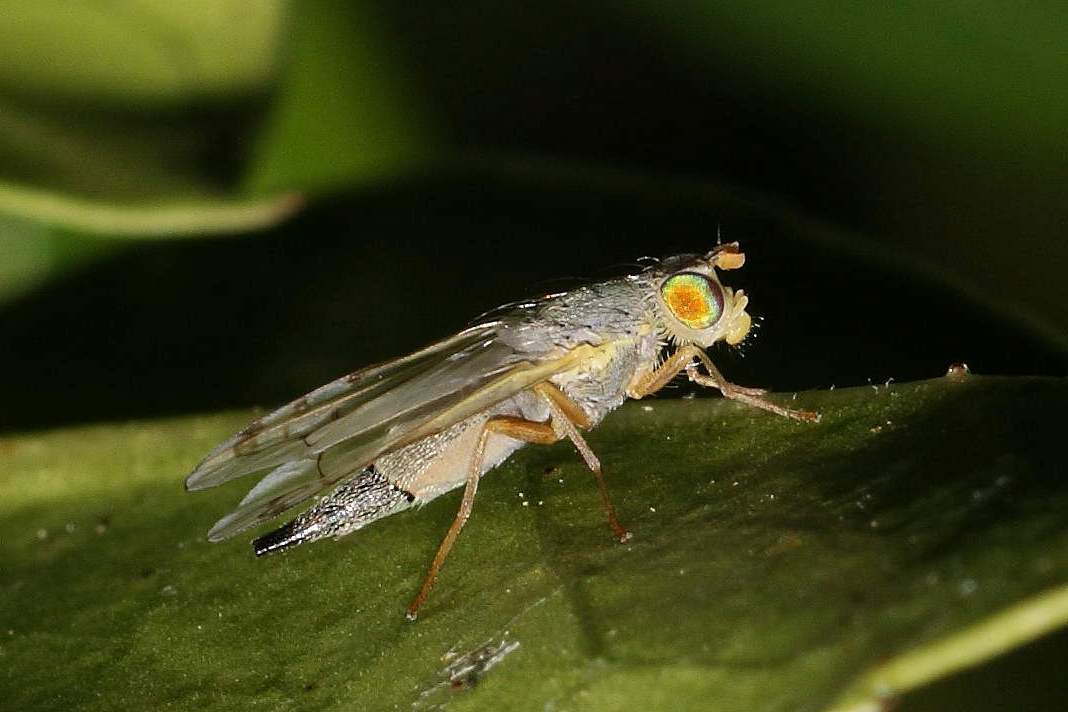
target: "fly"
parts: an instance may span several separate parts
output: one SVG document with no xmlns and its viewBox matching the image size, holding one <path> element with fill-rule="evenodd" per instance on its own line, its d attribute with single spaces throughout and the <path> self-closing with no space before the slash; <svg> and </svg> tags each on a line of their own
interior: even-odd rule
<svg viewBox="0 0 1068 712">
<path fill-rule="evenodd" d="M 252 473 L 266 473 L 237 506 L 208 532 L 209 541 L 219 541 L 268 521 L 328 489 L 333 490 L 287 524 L 252 541 L 258 557 L 318 539 L 345 536 L 377 520 L 421 504 L 462 486 L 461 504 L 406 615 L 413 620 L 426 599 L 453 544 L 470 515 L 480 478 L 528 443 L 547 444 L 569 439 L 594 475 L 613 535 L 623 543 L 629 538 L 610 501 L 599 460 L 582 435 L 628 398 L 640 399 L 656 392 L 684 372 L 691 382 L 717 389 L 726 397 L 795 420 L 817 421 L 817 413 L 786 408 L 765 399 L 763 390 L 734 385 L 723 377 L 705 351 L 719 340 L 737 346 L 752 327 L 745 293 L 722 285 L 716 272 L 740 268 L 746 259 L 735 242 L 703 255 L 684 255 L 663 259 L 638 273 L 506 308 L 493 318 L 407 356 L 351 373 L 314 391 L 257 420 L 212 451 L 185 481 L 188 490 L 202 490 Z"/>
</svg>

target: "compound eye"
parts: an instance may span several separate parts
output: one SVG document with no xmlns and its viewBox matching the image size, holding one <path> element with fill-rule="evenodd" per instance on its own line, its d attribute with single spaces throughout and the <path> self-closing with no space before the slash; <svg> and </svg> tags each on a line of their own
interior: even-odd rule
<svg viewBox="0 0 1068 712">
<path fill-rule="evenodd" d="M 665 280 L 660 287 L 662 298 L 674 316 L 687 327 L 697 330 L 702 330 L 711 327 L 721 318 L 724 308 L 724 298 L 722 289 L 718 283 L 699 273 L 683 272 L 674 275 Z"/>
</svg>

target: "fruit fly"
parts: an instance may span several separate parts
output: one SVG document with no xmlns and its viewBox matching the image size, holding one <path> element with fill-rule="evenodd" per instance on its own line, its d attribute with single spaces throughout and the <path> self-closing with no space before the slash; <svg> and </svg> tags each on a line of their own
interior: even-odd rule
<svg viewBox="0 0 1068 712">
<path fill-rule="evenodd" d="M 612 532 L 622 542 L 631 536 L 618 520 L 607 491 L 600 463 L 582 435 L 628 398 L 639 399 L 657 392 L 683 371 L 693 383 L 718 389 L 724 397 L 805 422 L 819 419 L 816 413 L 789 409 L 764 399 L 764 391 L 729 383 L 704 350 L 721 340 L 732 346 L 741 343 L 752 327 L 745 293 L 722 285 L 717 272 L 740 268 L 746 259 L 735 242 L 701 255 L 681 255 L 658 261 L 634 274 L 501 309 L 497 315 L 412 354 L 346 375 L 262 417 L 213 450 L 185 481 L 188 490 L 202 490 L 252 473 L 266 473 L 234 510 L 216 523 L 207 538 L 216 542 L 268 521 L 325 490 L 334 489 L 289 523 L 252 541 L 256 555 L 266 555 L 319 539 L 345 536 L 379 519 L 425 503 L 456 488 L 464 487 L 460 506 L 407 613 L 413 619 L 428 596 L 445 559 L 471 513 L 480 478 L 526 444 L 569 440 L 593 473 Z"/>
</svg>

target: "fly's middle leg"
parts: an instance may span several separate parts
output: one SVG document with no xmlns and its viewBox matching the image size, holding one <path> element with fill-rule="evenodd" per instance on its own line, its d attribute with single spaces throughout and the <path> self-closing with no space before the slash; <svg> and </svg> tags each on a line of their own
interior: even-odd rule
<svg viewBox="0 0 1068 712">
<path fill-rule="evenodd" d="M 596 478 L 598 488 L 610 527 L 615 537 L 623 544 L 631 538 L 630 532 L 620 524 L 610 498 L 600 462 L 577 428 L 588 429 L 592 424 L 586 412 L 552 383 L 544 382 L 534 387 L 534 391 L 545 399 L 550 409 L 552 425 L 559 439 L 566 437 L 570 439 Z"/>
<path fill-rule="evenodd" d="M 483 425 L 474 451 L 469 462 L 463 497 L 457 515 L 436 552 L 420 590 L 407 609 L 407 618 L 413 621 L 428 597 L 442 565 L 471 513 L 480 475 L 487 440 L 490 434 L 496 433 L 532 444 L 552 444 L 566 437 L 570 439 L 596 478 L 603 505 L 614 534 L 620 542 L 627 542 L 632 536 L 619 522 L 609 496 L 599 460 L 577 428 L 589 428 L 592 424 L 584 410 L 554 385 L 546 382 L 534 386 L 533 390 L 545 400 L 550 410 L 550 421 L 540 422 L 509 416 L 495 416 L 488 419 Z"/>
</svg>

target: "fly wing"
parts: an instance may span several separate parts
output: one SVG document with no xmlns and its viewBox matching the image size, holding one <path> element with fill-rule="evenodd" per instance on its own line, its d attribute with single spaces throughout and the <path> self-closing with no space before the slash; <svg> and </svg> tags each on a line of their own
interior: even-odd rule
<svg viewBox="0 0 1068 712">
<path fill-rule="evenodd" d="M 210 453 L 186 480 L 187 490 L 205 489 L 254 472 L 270 470 L 233 512 L 218 522 L 208 534 L 215 542 L 266 521 L 356 473 L 382 455 L 452 425 L 568 367 L 584 357 L 586 348 L 573 349 L 563 354 L 540 356 L 533 361 L 501 341 L 493 323 L 476 326 L 406 357 L 357 372 L 326 385 L 256 421 Z"/>
<path fill-rule="evenodd" d="M 187 490 L 198 490 L 216 486 L 236 478 L 316 454 L 317 450 L 310 439 L 318 433 L 335 431 L 326 429 L 330 425 L 360 414 L 363 407 L 406 383 L 419 382 L 449 364 L 467 363 L 470 355 L 477 353 L 480 347 L 490 347 L 496 342 L 493 324 L 485 324 L 465 331 L 404 357 L 354 372 L 325 385 L 283 406 L 252 423 L 209 453 L 186 480 Z"/>
</svg>

